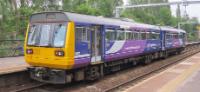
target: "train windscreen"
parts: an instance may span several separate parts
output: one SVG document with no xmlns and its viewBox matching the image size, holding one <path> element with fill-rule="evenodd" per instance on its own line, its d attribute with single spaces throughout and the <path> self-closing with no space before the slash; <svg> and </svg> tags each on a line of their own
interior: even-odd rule
<svg viewBox="0 0 200 92">
<path fill-rule="evenodd" d="M 66 23 L 35 23 L 37 24 L 32 24 L 30 27 L 30 29 L 28 35 L 28 40 L 27 45 L 30 46 L 47 47 L 64 47 L 65 43 L 66 34 L 67 28 Z"/>
</svg>

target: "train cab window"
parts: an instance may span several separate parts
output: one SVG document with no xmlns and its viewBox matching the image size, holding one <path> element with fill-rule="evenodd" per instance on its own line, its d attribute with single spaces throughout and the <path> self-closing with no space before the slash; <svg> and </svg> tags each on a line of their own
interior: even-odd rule
<svg viewBox="0 0 200 92">
<path fill-rule="evenodd" d="M 89 42 L 90 40 L 90 33 L 89 28 L 83 27 L 76 27 L 76 41 L 85 42 Z"/>
<path fill-rule="evenodd" d="M 178 38 L 181 39 L 182 38 L 182 34 L 180 34 L 182 33 L 178 34 Z"/>
<path fill-rule="evenodd" d="M 40 31 L 39 30 L 40 26 L 38 25 L 32 25 L 30 28 L 30 30 L 28 36 L 28 43 L 26 44 L 31 45 L 32 45 L 36 44 L 38 40 L 37 40 L 39 37 Z"/>
<path fill-rule="evenodd" d="M 184 33 L 180 33 L 179 35 L 179 39 L 183 39 L 185 34 Z"/>
<path fill-rule="evenodd" d="M 49 24 L 45 24 L 47 25 L 41 25 L 41 29 L 40 36 L 39 46 L 48 46 L 50 43 L 51 38 L 50 40 L 51 37 L 51 25 Z"/>
<path fill-rule="evenodd" d="M 182 33 L 182 39 L 186 39 L 186 34 L 184 33 Z"/>
<path fill-rule="evenodd" d="M 116 32 L 112 29 L 106 29 L 106 40 L 112 41 L 116 39 Z"/>
<path fill-rule="evenodd" d="M 63 47 L 65 43 L 66 33 L 66 27 L 67 27 L 65 23 L 64 24 L 56 23 L 50 23 L 52 24 L 48 23 L 41 23 L 40 25 L 38 22 L 36 26 L 36 24 L 31 26 L 30 25 L 30 30 L 28 34 L 28 40 L 27 45 L 31 46 L 35 46 L 50 47 Z"/>
<path fill-rule="evenodd" d="M 125 32 L 122 30 L 117 30 L 117 33 L 116 40 L 124 40 L 125 38 Z"/>
<path fill-rule="evenodd" d="M 54 37 L 53 46 L 56 47 L 63 47 L 65 42 L 66 32 L 66 25 L 64 24 L 59 24 L 57 25 L 56 25 L 54 29 L 55 29 L 54 33 Z"/>
</svg>

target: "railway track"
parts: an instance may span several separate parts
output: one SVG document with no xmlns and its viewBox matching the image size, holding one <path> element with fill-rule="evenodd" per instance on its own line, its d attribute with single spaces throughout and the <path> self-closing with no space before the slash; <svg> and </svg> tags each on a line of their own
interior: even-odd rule
<svg viewBox="0 0 200 92">
<path fill-rule="evenodd" d="M 35 84 L 32 84 L 28 86 L 23 87 L 19 89 L 13 90 L 10 92 L 20 92 L 29 90 L 39 87 L 44 86 L 49 84 L 43 83 L 36 83 L 38 84 L 33 85 Z"/>
<path fill-rule="evenodd" d="M 103 78 L 94 82 L 89 82 L 91 83 L 85 82 L 81 82 L 73 84 L 59 85 L 41 84 L 31 86 L 22 88 L 21 89 L 10 91 L 13 92 L 55 92 L 110 92 L 122 90 L 128 86 L 135 84 L 132 82 L 137 82 L 137 81 L 145 78 L 154 73 L 158 73 L 160 71 L 164 70 L 170 66 L 175 64 L 186 58 L 187 58 L 199 52 L 200 52 L 200 48 L 198 45 L 196 46 L 187 47 L 185 51 L 181 54 L 174 56 L 172 56 L 166 59 L 162 60 L 157 60 L 157 61 L 145 66 L 141 65 L 124 70 L 117 72 L 116 73 L 104 76 Z"/>
<path fill-rule="evenodd" d="M 172 63 L 165 64 L 157 69 L 150 71 L 143 75 L 136 77 L 138 78 L 133 78 L 117 85 L 112 87 L 105 90 L 104 91 L 104 92 L 108 92 L 123 91 L 125 89 L 135 85 L 138 82 L 145 80 L 145 79 L 150 77 L 165 70 L 171 66 L 173 66 L 173 65 L 178 63 L 187 58 L 199 52 L 200 50 L 196 51 L 193 51 L 189 53 L 187 53 L 183 55 L 181 55 L 177 57 L 176 56 L 172 57 L 171 58 L 173 58 L 174 62 L 170 62 Z M 170 59 L 168 61 L 168 59 L 163 62 L 169 62 Z"/>
</svg>

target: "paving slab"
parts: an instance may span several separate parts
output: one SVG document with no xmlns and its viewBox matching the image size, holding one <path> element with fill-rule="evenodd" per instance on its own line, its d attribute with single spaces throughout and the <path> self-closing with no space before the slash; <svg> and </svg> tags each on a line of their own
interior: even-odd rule
<svg viewBox="0 0 200 92">
<path fill-rule="evenodd" d="M 19 57 L 14 57 L 0 58 L 0 75 L 10 73 L 22 71 L 27 70 L 25 69 L 29 66 L 25 61 L 23 56 Z"/>
<path fill-rule="evenodd" d="M 143 81 L 131 87 L 130 87 L 123 91 L 126 92 L 199 92 L 200 88 L 200 53 L 198 53 L 177 64 L 167 69 L 162 72 L 158 73 L 151 77 L 146 79 Z"/>
</svg>

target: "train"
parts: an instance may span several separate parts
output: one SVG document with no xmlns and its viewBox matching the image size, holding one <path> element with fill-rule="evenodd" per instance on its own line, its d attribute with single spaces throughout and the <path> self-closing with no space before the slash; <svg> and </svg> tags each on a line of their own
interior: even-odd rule
<svg viewBox="0 0 200 92">
<path fill-rule="evenodd" d="M 161 58 L 166 58 L 170 55 L 175 54 L 179 54 L 184 50 L 186 42 L 186 33 L 184 30 L 178 29 L 171 27 L 161 26 L 139 23 L 126 20 L 111 18 L 100 17 L 74 13 L 58 11 L 52 12 L 43 12 L 35 13 L 31 15 L 29 21 L 26 34 L 24 47 L 25 55 L 25 60 L 30 66 L 28 70 L 32 79 L 42 82 L 54 84 L 64 84 L 78 81 L 87 80 L 91 81 L 99 79 L 105 75 L 133 65 L 137 65 L 138 63 L 149 64 L 153 60 Z"/>
</svg>

